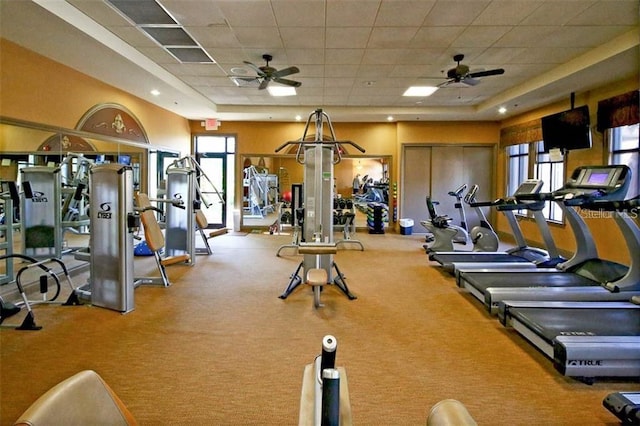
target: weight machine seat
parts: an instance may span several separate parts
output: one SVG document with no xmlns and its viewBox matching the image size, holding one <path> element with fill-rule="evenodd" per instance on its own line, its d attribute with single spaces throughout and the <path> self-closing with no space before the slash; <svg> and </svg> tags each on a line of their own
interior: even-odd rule
<svg viewBox="0 0 640 426">
<path fill-rule="evenodd" d="M 165 238 L 155 216 L 155 212 L 150 208 L 152 207 L 147 194 L 141 193 L 136 193 L 136 200 L 140 211 L 140 219 L 143 225 L 145 237 L 145 240 L 149 248 L 157 257 L 162 265 L 169 265 L 177 263 L 186 262 L 190 260 L 189 254 L 185 254 L 160 258 L 159 254 L 165 245 Z"/>
<path fill-rule="evenodd" d="M 84 370 L 68 378 L 51 388 L 33 403 L 19 418 L 13 426 L 33 426 L 54 424 L 59 425 L 88 425 L 92 424 L 125 425 L 137 425 L 136 421 L 131 413 L 120 399 L 104 380 L 93 370 Z"/>
<path fill-rule="evenodd" d="M 201 230 L 205 230 L 209 225 L 205 215 L 201 210 L 196 210 L 195 216 L 196 222 L 197 227 Z M 227 228 L 220 228 L 210 231 L 207 238 L 212 238 L 229 233 Z"/>
<path fill-rule="evenodd" d="M 465 406 L 459 401 L 452 399 L 445 399 L 435 404 L 432 408 L 427 419 L 427 426 L 476 426 L 477 424 L 471 416 Z"/>
<path fill-rule="evenodd" d="M 307 271 L 306 284 L 313 286 L 321 286 L 327 284 L 328 279 L 328 275 L 325 269 L 318 268 L 314 268 Z"/>
</svg>

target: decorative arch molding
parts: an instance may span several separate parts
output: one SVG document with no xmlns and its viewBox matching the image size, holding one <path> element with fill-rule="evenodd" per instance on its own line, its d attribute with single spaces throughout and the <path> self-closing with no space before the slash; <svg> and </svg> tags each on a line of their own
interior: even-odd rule
<svg viewBox="0 0 640 426">
<path fill-rule="evenodd" d="M 62 133 L 53 135 L 48 138 L 38 147 L 38 151 L 65 152 L 94 152 L 96 151 L 94 146 L 83 138 L 75 135 L 71 135 Z"/>
<path fill-rule="evenodd" d="M 125 107 L 121 105 L 113 103 L 98 104 L 87 111 L 77 124 L 76 129 L 92 133 L 129 140 L 141 143 L 149 144 L 149 140 L 143 127 L 137 118 Z"/>
</svg>

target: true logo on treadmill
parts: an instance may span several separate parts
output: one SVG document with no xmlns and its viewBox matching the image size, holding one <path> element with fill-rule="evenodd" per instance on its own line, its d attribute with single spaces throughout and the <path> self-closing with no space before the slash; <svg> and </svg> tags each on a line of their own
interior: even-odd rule
<svg viewBox="0 0 640 426">
<path fill-rule="evenodd" d="M 100 219 L 111 219 L 112 215 L 111 208 L 111 206 L 109 202 L 105 202 L 100 205 L 100 211 L 97 212 L 97 218 Z"/>
<path fill-rule="evenodd" d="M 601 360 L 570 360 L 566 363 L 570 366 L 603 366 L 603 361 Z"/>
</svg>

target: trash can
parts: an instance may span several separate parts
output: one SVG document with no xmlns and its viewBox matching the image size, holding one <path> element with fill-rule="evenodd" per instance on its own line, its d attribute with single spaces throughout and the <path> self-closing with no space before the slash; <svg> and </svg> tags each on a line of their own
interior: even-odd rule
<svg viewBox="0 0 640 426">
<path fill-rule="evenodd" d="M 400 219 L 399 224 L 400 222 L 400 230 L 402 235 L 411 235 L 414 223 L 413 219 L 406 218 L 404 219 Z"/>
</svg>

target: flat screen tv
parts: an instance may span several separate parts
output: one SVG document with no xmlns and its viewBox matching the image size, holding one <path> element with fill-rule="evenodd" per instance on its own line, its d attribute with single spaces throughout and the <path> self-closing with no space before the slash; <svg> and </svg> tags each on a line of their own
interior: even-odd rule
<svg viewBox="0 0 640 426">
<path fill-rule="evenodd" d="M 118 163 L 124 165 L 131 165 L 131 156 L 129 155 L 118 155 Z"/>
<path fill-rule="evenodd" d="M 586 105 L 544 117 L 541 120 L 544 151 L 548 153 L 551 149 L 558 148 L 565 151 L 591 148 L 592 143 L 589 112 L 588 106 Z"/>
</svg>

